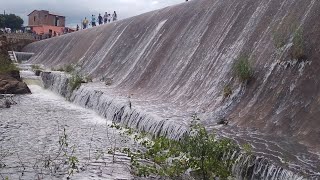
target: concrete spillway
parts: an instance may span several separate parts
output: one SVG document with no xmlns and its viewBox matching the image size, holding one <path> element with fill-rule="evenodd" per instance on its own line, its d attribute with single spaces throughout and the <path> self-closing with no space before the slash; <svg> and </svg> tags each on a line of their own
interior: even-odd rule
<svg viewBox="0 0 320 180">
<path fill-rule="evenodd" d="M 215 128 L 216 122 L 222 118 L 229 119 L 230 129 L 224 129 L 224 135 L 234 134 L 240 130 L 270 135 L 272 140 L 282 137 L 283 142 L 293 142 L 305 146 L 307 151 L 320 152 L 320 124 L 319 95 L 320 81 L 316 73 L 320 70 L 319 60 L 320 55 L 318 30 L 320 26 L 320 2 L 316 0 L 246 0 L 242 1 L 232 0 L 198 0 L 166 8 L 109 24 L 33 43 L 24 48 L 24 51 L 35 53 L 30 62 L 56 68 L 69 64 L 74 64 L 80 67 L 80 72 L 97 80 L 112 79 L 111 86 L 103 87 L 103 93 L 113 97 L 104 107 L 117 101 L 124 102 L 129 95 L 132 107 L 142 112 L 125 117 L 128 108 L 121 111 L 121 106 L 116 106 L 117 120 L 129 122 L 134 118 L 136 123 L 142 121 L 145 129 L 159 133 L 170 134 L 182 134 L 193 113 L 197 113 L 208 128 Z M 238 81 L 233 72 L 233 64 L 241 54 L 248 56 L 254 70 L 254 79 L 245 86 Z M 89 85 L 80 89 L 84 95 L 73 96 L 76 101 L 90 107 L 97 106 L 102 98 L 107 99 L 98 94 L 99 100 L 93 100 L 93 95 L 87 92 L 89 88 L 98 88 Z M 305 58 L 298 61 L 292 54 L 294 36 L 298 29 L 302 30 L 303 47 Z M 303 154 L 297 158 L 311 170 L 310 174 L 320 173 L 319 165 L 313 165 L 312 158 Z M 225 85 L 231 86 L 232 93 L 230 97 L 224 99 L 223 92 Z M 247 138 L 257 139 L 261 138 L 253 135 Z M 283 146 L 277 145 L 276 149 Z M 244 133 L 247 137 L 250 133 Z M 97 90 L 96 94 L 102 93 Z"/>
<path fill-rule="evenodd" d="M 14 52 L 14 53 L 16 57 L 17 61 L 21 62 L 22 61 L 26 61 L 30 59 L 34 54 L 33 53 L 21 52 Z"/>
</svg>

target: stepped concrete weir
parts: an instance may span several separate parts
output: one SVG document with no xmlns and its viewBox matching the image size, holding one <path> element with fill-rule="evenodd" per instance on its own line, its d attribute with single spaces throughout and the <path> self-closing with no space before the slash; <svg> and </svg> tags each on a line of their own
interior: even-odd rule
<svg viewBox="0 0 320 180">
<path fill-rule="evenodd" d="M 17 61 L 19 61 L 20 62 L 29 60 L 34 54 L 35 53 L 21 52 L 12 52 L 15 54 Z"/>
<path fill-rule="evenodd" d="M 230 137 L 241 143 L 251 142 L 254 151 L 294 173 L 288 173 L 270 166 L 266 171 L 260 172 L 262 179 L 299 179 L 303 177 L 319 179 L 320 173 L 319 157 L 320 153 L 320 92 L 320 79 L 317 74 L 320 68 L 319 59 L 320 36 L 318 36 L 320 10 L 320 0 L 246 0 L 242 1 L 232 0 L 198 0 L 184 3 L 93 28 L 33 43 L 26 46 L 22 51 L 35 53 L 28 62 L 41 64 L 48 68 L 59 68 L 73 63 L 82 75 L 92 78 L 95 82 L 84 85 L 72 93 L 68 88 L 68 78 L 58 73 L 43 73 L 43 80 L 48 82 L 47 86 L 83 106 L 94 109 L 104 116 L 124 125 L 174 138 L 178 138 L 186 132 L 191 119 L 190 116 L 196 113 L 208 129 L 215 131 L 222 136 Z M 242 56 L 247 57 L 254 71 L 253 78 L 247 83 L 241 83 L 234 74 L 234 63 Z M 227 85 L 231 91 L 230 96 L 224 97 L 224 90 Z M 222 119 L 229 121 L 227 126 L 216 125 Z M 259 159 L 247 161 L 247 165 L 254 162 L 265 163 Z M 259 177 L 250 176 L 253 180 Z M 291 175 L 296 173 L 302 176 Z M 300 54 L 296 54 L 297 48 Z M 257 169 L 265 167 L 261 165 Z"/>
</svg>

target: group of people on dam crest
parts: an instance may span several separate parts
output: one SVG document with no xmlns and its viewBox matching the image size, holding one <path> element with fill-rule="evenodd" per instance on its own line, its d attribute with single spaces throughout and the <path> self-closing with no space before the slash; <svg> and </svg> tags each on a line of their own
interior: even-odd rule
<svg viewBox="0 0 320 180">
<path fill-rule="evenodd" d="M 100 25 L 104 24 L 109 23 L 112 21 L 116 21 L 117 19 L 117 14 L 115 10 L 114 13 L 112 15 L 107 13 L 106 11 L 104 15 L 102 18 L 101 14 L 98 15 L 98 19 L 97 20 L 95 15 L 92 15 L 90 24 L 89 24 L 89 20 L 85 17 L 83 21 L 82 22 L 82 29 L 87 29 L 89 26 L 90 25 L 93 27 L 97 26 L 96 25 L 96 22 Z M 77 25 L 77 32 L 80 28 L 79 25 Z"/>
</svg>

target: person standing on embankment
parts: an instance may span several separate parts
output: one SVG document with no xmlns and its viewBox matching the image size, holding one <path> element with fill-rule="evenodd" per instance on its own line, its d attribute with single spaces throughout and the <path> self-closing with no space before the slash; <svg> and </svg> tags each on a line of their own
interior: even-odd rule
<svg viewBox="0 0 320 180">
<path fill-rule="evenodd" d="M 88 21 L 86 17 L 85 18 L 83 21 L 83 29 L 87 29 L 88 23 Z"/>
</svg>

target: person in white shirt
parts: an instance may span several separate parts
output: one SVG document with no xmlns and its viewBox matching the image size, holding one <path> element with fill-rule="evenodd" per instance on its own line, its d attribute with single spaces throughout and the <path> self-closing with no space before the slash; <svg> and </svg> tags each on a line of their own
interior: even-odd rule
<svg viewBox="0 0 320 180">
<path fill-rule="evenodd" d="M 103 18 L 104 18 L 104 24 L 107 23 L 108 19 L 108 13 L 106 11 Z"/>
<path fill-rule="evenodd" d="M 107 17 L 109 23 L 110 22 L 111 22 L 112 17 L 111 16 L 109 13 Z"/>
</svg>

